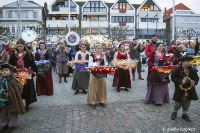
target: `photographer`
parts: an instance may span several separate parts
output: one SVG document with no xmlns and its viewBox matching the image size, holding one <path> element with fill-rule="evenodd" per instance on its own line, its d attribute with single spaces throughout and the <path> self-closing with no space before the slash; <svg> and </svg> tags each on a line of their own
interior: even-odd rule
<svg viewBox="0 0 200 133">
<path fill-rule="evenodd" d="M 138 79 L 140 80 L 144 80 L 141 75 L 141 66 L 140 53 L 144 51 L 142 51 L 143 49 L 142 48 L 142 44 L 138 43 L 137 39 L 135 38 L 134 37 L 133 41 L 132 45 L 131 43 L 129 47 L 131 59 L 135 60 L 133 59 L 139 60 L 138 64 L 137 65 Z M 136 69 L 132 69 L 132 75 L 133 79 L 131 80 L 135 81 L 135 73 Z"/>
<path fill-rule="evenodd" d="M 172 53 L 173 54 L 177 51 L 177 47 L 175 43 L 175 41 L 172 41 L 171 45 L 168 47 L 168 53 Z"/>
<path fill-rule="evenodd" d="M 56 47 L 57 59 L 57 67 L 58 69 L 59 83 L 63 82 L 61 80 L 62 77 L 64 77 L 64 82 L 67 83 L 66 76 L 67 78 L 68 71 L 68 67 L 67 63 L 69 59 L 68 55 L 69 51 L 68 50 L 65 46 L 63 42 L 60 42 L 60 46 L 59 44 L 57 48 Z"/>
</svg>

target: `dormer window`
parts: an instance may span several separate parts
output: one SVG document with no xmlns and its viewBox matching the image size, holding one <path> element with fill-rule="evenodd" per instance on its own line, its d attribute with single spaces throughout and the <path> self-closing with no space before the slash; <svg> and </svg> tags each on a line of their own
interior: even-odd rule
<svg viewBox="0 0 200 133">
<path fill-rule="evenodd" d="M 86 12 L 107 12 L 107 10 L 104 4 L 100 1 L 90 1 L 84 6 L 83 11 Z"/>
<path fill-rule="evenodd" d="M 116 10 L 121 9 L 129 10 L 133 10 L 133 8 L 131 7 L 129 3 L 122 3 L 118 2 L 120 3 L 116 3 L 116 5 L 112 8 Z"/>
<path fill-rule="evenodd" d="M 68 7 L 68 0 L 64 0 L 64 2 L 59 2 L 55 3 L 52 7 L 52 11 L 59 11 L 59 8 L 62 7 Z M 70 11 L 76 11 L 76 5 L 70 0 Z"/>
<path fill-rule="evenodd" d="M 157 5 L 146 5 L 148 4 L 144 5 L 140 8 L 140 11 L 160 11 L 160 10 Z"/>
</svg>

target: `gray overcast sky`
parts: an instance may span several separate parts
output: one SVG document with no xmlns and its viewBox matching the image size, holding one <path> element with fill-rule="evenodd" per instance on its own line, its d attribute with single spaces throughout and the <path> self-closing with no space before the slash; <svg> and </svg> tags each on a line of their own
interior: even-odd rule
<svg viewBox="0 0 200 133">
<path fill-rule="evenodd" d="M 200 10 L 198 2 L 200 1 L 198 0 L 175 0 L 175 5 L 181 2 L 191 9 L 195 12 L 200 14 Z M 173 2 L 173 0 L 155 0 L 162 9 L 164 10 L 164 7 L 167 7 L 168 10 L 171 6 L 172 8 Z M 44 5 L 44 2 L 47 2 L 48 5 L 52 3 L 53 0 L 32 0 L 41 5 Z M 6 4 L 16 1 L 17 0 L 0 0 L 1 1 L 0 3 L 0 7 L 1 7 Z M 140 4 L 144 1 L 142 0 L 128 0 L 133 4 Z M 109 2 L 111 3 L 112 1 L 113 3 L 117 0 L 103 0 Z M 77 1 L 87 1 L 85 0 L 74 0 Z"/>
</svg>

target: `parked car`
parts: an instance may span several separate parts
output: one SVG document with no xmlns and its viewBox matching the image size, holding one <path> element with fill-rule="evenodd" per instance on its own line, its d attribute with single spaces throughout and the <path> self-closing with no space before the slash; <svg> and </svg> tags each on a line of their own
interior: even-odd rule
<svg viewBox="0 0 200 133">
<path fill-rule="evenodd" d="M 147 57 L 144 52 L 142 53 L 140 53 L 140 57 L 141 61 L 142 64 L 146 64 L 147 62 Z"/>
<path fill-rule="evenodd" d="M 194 55 L 195 52 L 194 49 L 190 48 L 184 48 L 184 54 L 187 55 Z"/>
</svg>

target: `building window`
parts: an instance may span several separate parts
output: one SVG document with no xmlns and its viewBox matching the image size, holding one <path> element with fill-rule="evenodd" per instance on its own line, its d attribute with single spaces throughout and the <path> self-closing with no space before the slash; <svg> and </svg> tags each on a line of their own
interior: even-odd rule
<svg viewBox="0 0 200 133">
<path fill-rule="evenodd" d="M 190 22 L 192 23 L 196 23 L 196 17 L 190 17 Z"/>
<path fill-rule="evenodd" d="M 22 27 L 22 31 L 26 30 L 25 29 L 25 27 Z"/>
<path fill-rule="evenodd" d="M 28 12 L 24 12 L 25 18 L 28 18 Z"/>
<path fill-rule="evenodd" d="M 7 14 L 8 14 L 8 18 L 12 18 L 12 11 L 8 11 Z"/>
<path fill-rule="evenodd" d="M 98 1 L 94 1 L 92 2 L 88 2 L 84 8 L 83 11 L 86 12 L 107 12 L 107 10 L 105 6 L 104 6 L 102 2 Z"/>
<path fill-rule="evenodd" d="M 105 15 L 101 15 L 103 16 L 99 16 L 99 21 L 107 21 L 107 16 Z"/>
<path fill-rule="evenodd" d="M 176 22 L 181 23 L 179 22 L 183 22 L 183 18 L 181 17 L 176 17 Z"/>
<path fill-rule="evenodd" d="M 200 23 L 200 17 L 197 17 L 197 23 Z"/>
<path fill-rule="evenodd" d="M 91 16 L 91 21 L 98 21 L 99 19 L 98 20 L 98 15 L 93 15 L 95 16 Z"/>
<path fill-rule="evenodd" d="M 139 9 L 142 11 L 160 11 L 160 10 L 157 5 L 145 5 Z"/>
<path fill-rule="evenodd" d="M 130 16 L 112 16 L 111 18 L 111 22 L 114 23 L 124 22 L 129 23 L 134 23 L 134 17 Z"/>
<path fill-rule="evenodd" d="M 189 23 L 189 17 L 184 17 L 184 21 L 185 23 Z"/>
<path fill-rule="evenodd" d="M 133 9 L 130 5 L 129 3 L 116 3 L 116 5 L 112 8 L 116 10 L 121 9 L 132 10 Z"/>
<path fill-rule="evenodd" d="M 15 27 L 12 27 L 12 33 L 15 33 Z"/>
<path fill-rule="evenodd" d="M 107 32 L 107 29 L 100 29 L 100 34 L 104 34 L 103 35 L 107 34 L 108 30 Z"/>
<path fill-rule="evenodd" d="M 91 29 L 91 33 L 94 34 L 98 34 L 98 29 Z"/>
<path fill-rule="evenodd" d="M 141 22 L 156 22 L 157 19 L 155 18 L 141 18 Z"/>
<path fill-rule="evenodd" d="M 37 18 L 37 12 L 33 12 L 33 18 Z"/>
<path fill-rule="evenodd" d="M 134 30 L 127 30 L 125 34 L 128 36 L 134 36 Z"/>
</svg>

